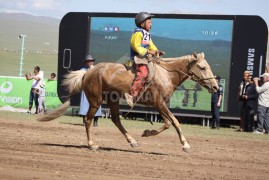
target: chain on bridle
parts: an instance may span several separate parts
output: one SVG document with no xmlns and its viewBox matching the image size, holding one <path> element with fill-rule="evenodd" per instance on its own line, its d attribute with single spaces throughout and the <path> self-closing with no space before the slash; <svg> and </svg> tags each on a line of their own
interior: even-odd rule
<svg viewBox="0 0 269 180">
<path fill-rule="evenodd" d="M 196 74 L 198 73 L 196 73 L 192 70 L 193 66 L 193 65 L 197 62 L 193 61 L 187 65 L 190 67 L 188 67 L 189 69 L 187 74 L 191 79 L 192 80 L 199 83 L 200 84 L 206 84 L 201 82 L 204 80 L 208 80 L 216 78 L 213 76 L 214 77 L 201 78 Z"/>
</svg>

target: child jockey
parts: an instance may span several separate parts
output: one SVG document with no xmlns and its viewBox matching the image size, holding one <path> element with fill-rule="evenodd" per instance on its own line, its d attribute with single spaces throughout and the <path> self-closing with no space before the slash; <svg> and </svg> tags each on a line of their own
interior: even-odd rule
<svg viewBox="0 0 269 180">
<path fill-rule="evenodd" d="M 149 54 L 155 56 L 156 56 L 158 52 L 160 56 L 161 55 L 166 54 L 162 51 L 158 51 L 157 47 L 154 44 L 151 39 L 151 36 L 149 32 L 152 26 L 152 23 L 151 18 L 155 15 L 152 15 L 146 12 L 141 12 L 136 15 L 135 19 L 135 23 L 137 27 L 138 28 L 135 28 L 131 38 L 130 44 L 131 46 L 130 50 L 130 54 L 131 58 L 134 62 L 137 74 L 135 79 L 130 90 L 130 94 L 126 93 L 125 92 L 125 97 L 128 104 L 132 107 L 133 107 L 133 99 L 139 94 L 141 90 L 144 86 L 148 73 L 148 69 L 146 64 L 139 64 L 134 61 L 134 57 L 136 56 L 140 58 L 147 58 Z"/>
</svg>

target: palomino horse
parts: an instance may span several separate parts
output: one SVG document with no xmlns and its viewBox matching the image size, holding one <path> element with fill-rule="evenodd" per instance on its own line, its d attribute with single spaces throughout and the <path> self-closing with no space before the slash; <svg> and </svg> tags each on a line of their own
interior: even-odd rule
<svg viewBox="0 0 269 180">
<path fill-rule="evenodd" d="M 66 75 L 63 85 L 67 87 L 70 94 L 64 104 L 55 110 L 38 119 L 40 121 L 48 121 L 56 118 L 62 115 L 66 110 L 70 104 L 70 97 L 74 94 L 79 92 L 83 89 L 90 104 L 90 107 L 86 117 L 84 119 L 89 147 L 95 149 L 99 147 L 94 144 L 91 133 L 92 130 L 91 125 L 95 114 L 104 99 L 106 101 L 111 111 L 111 116 L 112 120 L 133 148 L 139 145 L 124 128 L 121 123 L 119 115 L 119 101 L 120 97 L 123 97 L 123 94 L 129 91 L 135 76 L 133 72 L 127 71 L 124 65 L 117 63 L 100 63 L 95 66 L 95 68 L 86 72 L 84 71 L 73 71 Z M 210 67 L 204 57 L 204 53 L 200 53 L 176 58 L 163 58 L 155 67 L 155 73 L 150 85 L 145 87 L 143 94 L 139 100 L 138 98 L 138 103 L 148 105 L 155 107 L 162 117 L 164 121 L 164 125 L 160 128 L 155 130 L 145 130 L 142 136 L 146 137 L 156 135 L 169 128 L 172 123 L 177 132 L 180 140 L 183 146 L 183 151 L 188 151 L 190 147 L 181 130 L 178 121 L 168 109 L 167 104 L 175 89 L 184 81 L 189 78 L 197 82 L 211 93 L 217 92 L 218 86 Z"/>
</svg>

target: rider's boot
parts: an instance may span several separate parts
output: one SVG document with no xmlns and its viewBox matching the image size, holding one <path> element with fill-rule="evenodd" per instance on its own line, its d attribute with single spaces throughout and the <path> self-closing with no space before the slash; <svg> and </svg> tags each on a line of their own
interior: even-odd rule
<svg viewBox="0 0 269 180">
<path fill-rule="evenodd" d="M 125 98 L 129 106 L 132 107 L 134 106 L 133 100 L 133 96 L 132 96 L 127 93 L 123 94 L 125 95 Z"/>
</svg>

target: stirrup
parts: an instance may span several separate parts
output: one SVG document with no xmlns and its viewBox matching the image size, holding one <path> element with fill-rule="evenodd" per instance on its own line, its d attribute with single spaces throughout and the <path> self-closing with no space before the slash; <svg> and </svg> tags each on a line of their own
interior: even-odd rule
<svg viewBox="0 0 269 180">
<path fill-rule="evenodd" d="M 132 107 L 134 106 L 133 99 L 133 97 L 127 93 L 123 94 L 125 95 L 125 98 L 129 106 Z"/>
</svg>

